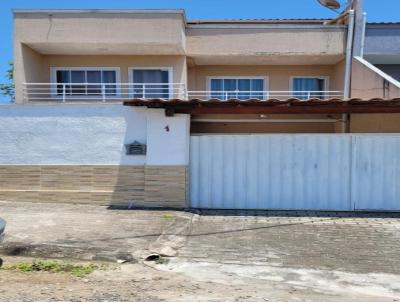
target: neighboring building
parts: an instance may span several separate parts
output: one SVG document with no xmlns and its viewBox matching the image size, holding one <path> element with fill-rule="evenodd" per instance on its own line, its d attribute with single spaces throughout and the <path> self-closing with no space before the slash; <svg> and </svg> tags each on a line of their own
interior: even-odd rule
<svg viewBox="0 0 400 302">
<path fill-rule="evenodd" d="M 357 196 L 357 176 L 351 175 L 352 146 L 355 142 L 350 134 L 332 136 L 328 134 L 351 132 L 355 133 L 400 132 L 399 101 L 369 101 L 374 98 L 392 99 L 400 96 L 400 84 L 379 69 L 390 70 L 377 65 L 384 61 L 372 62 L 375 55 L 371 38 L 366 39 L 365 60 L 345 51 L 354 44 L 349 35 L 348 17 L 336 21 L 311 19 L 285 20 L 230 20 L 188 21 L 181 10 L 68 10 L 34 11 L 18 10 L 14 12 L 15 82 L 17 106 L 7 106 L 0 110 L 0 141 L 5 151 L 0 154 L 1 184 L 0 199 L 14 200 L 79 202 L 154 206 L 232 208 L 266 208 L 343 210 L 366 209 L 399 209 L 396 204 L 372 205 L 367 198 L 355 203 L 351 196 Z M 142 145 L 125 146 L 137 141 L 147 146 L 146 153 L 131 156 L 127 150 L 143 152 Z M 268 179 L 278 191 L 262 191 L 264 179 Z M 284 155 L 291 157 L 298 153 L 300 162 L 291 160 L 290 169 Z M 264 151 L 272 152 L 268 160 L 259 157 Z M 290 181 L 293 189 L 283 189 L 285 181 Z M 312 162 L 308 163 L 308 154 L 313 154 Z M 334 190 L 329 187 L 333 181 L 337 183 Z"/>
<path fill-rule="evenodd" d="M 352 73 L 352 97 L 370 98 L 372 97 L 386 99 L 399 98 L 400 94 L 399 90 L 400 84 L 400 23 L 367 23 L 365 29 L 364 46 L 361 52 L 363 58 L 357 57 L 354 61 Z M 388 115 L 380 114 L 365 114 L 361 115 L 353 115 L 353 122 L 350 128 L 352 132 L 400 132 L 400 114 L 394 114 Z"/>
<path fill-rule="evenodd" d="M 364 53 L 365 59 L 396 80 L 400 82 L 400 23 L 368 23 L 366 28 L 365 43 L 365 48 Z"/>
</svg>

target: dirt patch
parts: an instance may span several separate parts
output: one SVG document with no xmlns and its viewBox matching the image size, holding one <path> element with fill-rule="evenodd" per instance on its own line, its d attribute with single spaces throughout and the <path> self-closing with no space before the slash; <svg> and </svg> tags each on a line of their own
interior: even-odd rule
<svg viewBox="0 0 400 302">
<path fill-rule="evenodd" d="M 216 278 L 212 276 L 203 278 L 192 278 L 186 274 L 170 271 L 166 265 L 163 270 L 140 264 L 110 264 L 106 270 L 97 270 L 85 277 L 81 278 L 62 273 L 40 272 L 31 272 L 27 273 L 11 271 L 1 271 L 0 276 L 0 301 L 21 301 L 25 302 L 42 301 L 69 301 L 73 302 L 84 301 L 120 302 L 131 301 L 149 302 L 168 301 L 178 302 L 189 301 L 210 301 L 247 302 L 272 301 L 276 302 L 291 301 L 329 302 L 338 301 L 393 302 L 393 298 L 376 297 L 359 294 L 335 294 L 294 286 L 286 285 L 281 282 L 239 276 L 235 274 L 227 275 Z M 15 263 L 32 260 L 18 257 L 5 257 L 5 264 Z"/>
</svg>

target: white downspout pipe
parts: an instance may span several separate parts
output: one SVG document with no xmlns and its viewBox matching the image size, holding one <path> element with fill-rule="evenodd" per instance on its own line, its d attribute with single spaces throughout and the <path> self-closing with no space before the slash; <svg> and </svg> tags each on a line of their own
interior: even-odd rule
<svg viewBox="0 0 400 302">
<path fill-rule="evenodd" d="M 347 41 L 346 54 L 345 70 L 344 87 L 344 98 L 349 100 L 350 96 L 350 85 L 351 79 L 352 55 L 353 46 L 354 28 L 354 15 L 354 10 L 350 10 L 349 12 L 348 31 Z"/>
<path fill-rule="evenodd" d="M 347 37 L 346 56 L 345 66 L 344 87 L 344 99 L 347 100 L 351 97 L 350 89 L 351 78 L 352 66 L 352 58 L 354 31 L 355 15 L 354 10 L 350 10 L 348 16 L 348 33 Z M 342 118 L 342 133 L 347 133 L 347 127 L 348 115 L 343 113 Z"/>
<path fill-rule="evenodd" d="M 363 58 L 364 56 L 365 41 L 366 29 L 367 17 L 367 13 L 365 12 L 364 11 L 363 16 L 362 31 L 361 42 L 360 57 Z"/>
</svg>

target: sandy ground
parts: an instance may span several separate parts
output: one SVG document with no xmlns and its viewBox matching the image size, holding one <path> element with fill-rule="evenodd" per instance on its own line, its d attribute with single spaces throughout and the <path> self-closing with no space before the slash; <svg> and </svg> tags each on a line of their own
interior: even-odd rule
<svg viewBox="0 0 400 302">
<path fill-rule="evenodd" d="M 185 263 L 173 260 L 166 264 L 108 264 L 107 270 L 99 270 L 84 278 L 75 277 L 62 273 L 47 273 L 43 272 L 27 273 L 4 271 L 0 271 L 0 301 L 21 301 L 25 302 L 38 301 L 136 301 L 233 301 L 237 302 L 274 301 L 328 301 L 358 301 L 369 302 L 398 301 L 394 292 L 387 291 L 382 288 L 371 288 L 367 280 L 362 286 L 362 275 L 358 286 L 351 285 L 349 280 L 342 276 L 325 288 L 323 273 L 310 283 L 311 276 L 303 280 L 299 279 L 295 282 L 282 282 L 269 267 L 269 272 L 262 269 L 251 269 L 252 273 L 246 273 L 249 268 L 235 266 L 216 267 L 212 264 Z M 17 257 L 4 257 L 5 263 L 11 263 L 19 261 L 29 261 L 33 259 Z M 290 275 L 297 272 L 285 272 Z M 321 284 L 315 281 L 321 278 Z M 303 278 L 307 275 L 303 271 Z"/>
</svg>

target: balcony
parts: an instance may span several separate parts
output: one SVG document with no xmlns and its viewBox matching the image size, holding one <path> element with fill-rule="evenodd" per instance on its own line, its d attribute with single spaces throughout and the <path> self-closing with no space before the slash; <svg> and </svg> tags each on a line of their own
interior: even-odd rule
<svg viewBox="0 0 400 302">
<path fill-rule="evenodd" d="M 188 26 L 186 33 L 187 38 L 186 47 L 186 53 L 193 61 L 197 65 L 296 65 L 300 63 L 304 65 L 327 65 L 336 64 L 344 59 L 346 35 L 345 27 L 333 25 L 281 25 L 277 24 L 267 25 L 211 25 L 193 24 Z"/>
<path fill-rule="evenodd" d="M 211 99 L 218 99 L 222 100 L 235 99 L 245 100 L 248 99 L 272 99 L 285 100 L 289 98 L 296 98 L 302 100 L 313 98 L 325 99 L 338 98 L 343 98 L 343 91 L 274 91 L 270 90 L 266 91 L 195 91 L 187 90 L 185 83 L 23 83 L 23 94 L 24 102 L 116 102 L 120 102 L 131 99 L 161 99 L 168 100 L 179 99 L 183 100 L 198 99 L 204 100 Z"/>
<path fill-rule="evenodd" d="M 17 45 L 21 43 L 26 45 L 38 53 L 45 55 L 179 55 L 185 54 L 185 34 L 183 30 L 184 22 L 183 11 L 176 10 L 54 10 L 14 10 L 14 38 Z"/>
<path fill-rule="evenodd" d="M 138 98 L 143 99 L 185 99 L 187 95 L 184 83 L 23 83 L 23 96 L 24 102 L 54 102 L 52 101 L 62 102 L 121 102 L 125 100 Z"/>
</svg>

